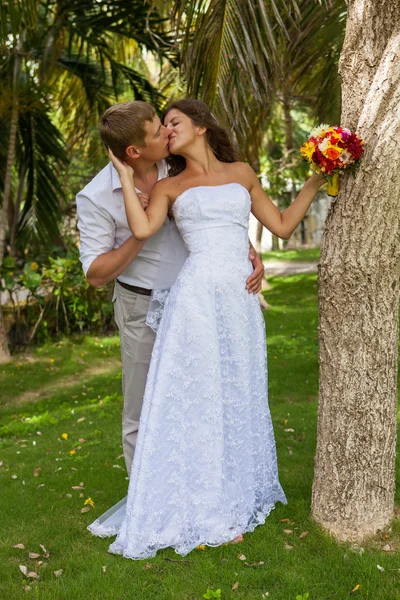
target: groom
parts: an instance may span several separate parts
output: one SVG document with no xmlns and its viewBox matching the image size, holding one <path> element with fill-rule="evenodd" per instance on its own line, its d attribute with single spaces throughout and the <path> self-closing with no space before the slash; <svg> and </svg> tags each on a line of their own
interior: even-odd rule
<svg viewBox="0 0 400 600">
<path fill-rule="evenodd" d="M 123 449 L 127 470 L 129 475 L 134 453 L 145 386 L 155 335 L 152 329 L 146 325 L 146 316 L 159 262 L 161 257 L 161 244 L 166 226 L 146 242 L 140 242 L 133 237 L 127 222 L 121 185 L 117 172 L 110 162 L 76 196 L 78 223 L 80 234 L 80 258 L 88 282 L 95 287 L 102 287 L 112 280 L 116 280 L 113 298 L 115 320 L 120 333 L 122 365 L 122 386 L 124 401 L 122 424 Z M 135 185 L 144 209 L 153 187 L 158 180 L 168 176 L 165 159 L 168 155 L 168 129 L 164 127 L 151 105 L 140 101 L 132 101 L 112 106 L 103 114 L 100 125 L 100 136 L 105 146 L 110 148 L 117 157 L 124 160 L 134 169 Z M 255 270 L 245 283 L 249 293 L 259 293 L 265 269 L 252 246 L 249 254 Z"/>
</svg>

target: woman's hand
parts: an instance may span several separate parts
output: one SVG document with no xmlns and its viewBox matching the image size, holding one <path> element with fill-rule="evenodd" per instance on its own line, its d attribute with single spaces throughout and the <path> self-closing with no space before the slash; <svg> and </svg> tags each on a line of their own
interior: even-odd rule
<svg viewBox="0 0 400 600">
<path fill-rule="evenodd" d="M 129 177 L 133 180 L 134 171 L 132 167 L 126 162 L 119 159 L 115 156 L 110 148 L 108 148 L 108 155 L 113 165 L 117 171 L 120 177 L 121 178 L 125 176 Z"/>
<path fill-rule="evenodd" d="M 322 173 L 313 173 L 309 180 L 314 182 L 320 186 L 318 187 L 320 187 L 326 183 L 327 183 L 327 181 L 326 176 Z"/>
</svg>

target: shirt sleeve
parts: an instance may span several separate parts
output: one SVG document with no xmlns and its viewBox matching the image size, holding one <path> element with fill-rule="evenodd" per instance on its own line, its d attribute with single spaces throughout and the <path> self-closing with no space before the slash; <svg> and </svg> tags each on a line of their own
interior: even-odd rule
<svg viewBox="0 0 400 600">
<path fill-rule="evenodd" d="M 78 193 L 76 197 L 76 201 L 78 221 L 78 228 L 80 232 L 80 258 L 85 275 L 86 276 L 90 266 L 95 259 L 102 254 L 110 251 L 114 248 L 115 240 L 115 223 L 111 215 L 105 210 L 96 205 L 92 200 L 82 193 Z"/>
</svg>

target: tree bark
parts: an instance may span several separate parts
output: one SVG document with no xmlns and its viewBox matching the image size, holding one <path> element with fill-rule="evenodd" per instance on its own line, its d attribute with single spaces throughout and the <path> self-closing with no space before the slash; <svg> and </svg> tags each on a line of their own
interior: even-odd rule
<svg viewBox="0 0 400 600">
<path fill-rule="evenodd" d="M 12 105 L 8 145 L 3 197 L 0 219 L 0 266 L 3 261 L 5 250 L 6 233 L 8 221 L 8 213 L 10 201 L 12 173 L 15 156 L 19 110 L 18 91 L 18 81 L 20 66 L 20 61 L 21 39 L 19 39 L 16 45 L 15 52 L 12 87 L 14 100 Z M 0 364 L 9 361 L 11 357 L 8 347 L 7 336 L 4 323 L 3 315 L 1 313 L 0 318 Z M 0 305 L 0 314 L 2 310 Z"/>
<path fill-rule="evenodd" d="M 343 81 L 342 102 L 342 124 L 358 132 L 365 141 L 365 153 L 356 176 L 343 175 L 339 197 L 331 207 L 322 241 L 319 267 L 320 349 L 320 383 L 317 450 L 312 498 L 312 512 L 314 519 L 339 540 L 358 541 L 388 526 L 393 515 L 394 503 L 396 437 L 400 240 L 400 20 L 398 8 L 391 0 L 348 0 L 348 20 L 339 69 Z"/>
</svg>

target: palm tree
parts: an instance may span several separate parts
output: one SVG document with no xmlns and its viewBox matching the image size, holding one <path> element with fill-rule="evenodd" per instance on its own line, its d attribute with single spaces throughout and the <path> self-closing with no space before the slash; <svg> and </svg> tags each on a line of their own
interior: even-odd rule
<svg viewBox="0 0 400 600">
<path fill-rule="evenodd" d="M 157 108 L 163 98 L 140 69 L 127 63 L 144 48 L 174 65 L 176 60 L 172 40 L 165 29 L 165 18 L 139 0 L 112 0 L 100 3 L 95 0 L 20 0 L 20 2 L 1 4 L 0 45 L 0 132 L 7 142 L 0 154 L 6 167 L 0 176 L 2 203 L 0 218 L 0 266 L 4 257 L 7 229 L 12 243 L 32 241 L 47 245 L 59 237 L 60 199 L 64 196 L 60 176 L 68 161 L 62 131 L 68 121 L 75 131 L 81 132 L 97 119 L 97 115 L 124 92 L 128 86 L 136 99 L 151 101 Z M 8 358 L 2 321 L 0 317 L 0 361 Z"/>
</svg>

